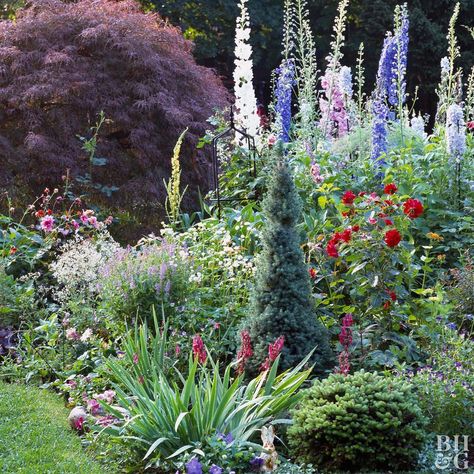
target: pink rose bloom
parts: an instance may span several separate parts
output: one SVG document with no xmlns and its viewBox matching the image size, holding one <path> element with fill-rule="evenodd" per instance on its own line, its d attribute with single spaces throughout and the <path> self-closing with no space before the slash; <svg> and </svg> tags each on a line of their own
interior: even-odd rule
<svg viewBox="0 0 474 474">
<path fill-rule="evenodd" d="M 48 215 L 48 216 L 43 217 L 40 222 L 41 229 L 46 232 L 50 232 L 53 230 L 54 226 L 54 219 L 53 217 Z"/>
</svg>

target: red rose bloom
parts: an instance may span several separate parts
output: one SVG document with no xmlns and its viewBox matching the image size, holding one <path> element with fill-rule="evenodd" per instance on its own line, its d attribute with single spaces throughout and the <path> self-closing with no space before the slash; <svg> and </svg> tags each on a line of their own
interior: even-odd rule
<svg viewBox="0 0 474 474">
<path fill-rule="evenodd" d="M 384 203 L 388 206 L 393 206 L 394 204 L 394 202 L 392 200 L 388 199 L 383 201 L 385 202 Z"/>
<path fill-rule="evenodd" d="M 390 308 L 391 304 L 391 302 L 390 301 L 386 301 L 383 306 L 384 310 L 388 310 Z"/>
<path fill-rule="evenodd" d="M 356 196 L 353 192 L 349 190 L 350 191 L 346 191 L 343 196 L 342 199 L 343 204 L 347 206 L 352 205 L 356 197 Z"/>
<path fill-rule="evenodd" d="M 317 270 L 312 267 L 310 267 L 309 270 L 309 274 L 311 279 L 315 279 L 317 275 Z"/>
<path fill-rule="evenodd" d="M 384 221 L 387 226 L 391 226 L 393 225 L 393 221 L 389 219 L 384 219 Z"/>
<path fill-rule="evenodd" d="M 385 234 L 384 240 L 386 244 L 390 247 L 395 247 L 400 243 L 401 239 L 401 235 L 397 229 L 390 229 L 392 230 L 388 230 Z"/>
<path fill-rule="evenodd" d="M 331 257 L 336 258 L 339 256 L 338 251 L 336 245 L 336 241 L 333 239 L 331 239 L 328 243 L 326 248 L 327 254 Z"/>
<path fill-rule="evenodd" d="M 419 200 L 415 199 L 409 199 L 404 203 L 403 207 L 404 213 L 411 219 L 417 218 L 418 217 L 423 213 L 424 209 L 422 204 Z"/>
<path fill-rule="evenodd" d="M 397 299 L 396 293 L 395 292 L 391 290 L 387 290 L 388 293 L 390 298 L 392 301 L 396 301 Z"/>
<path fill-rule="evenodd" d="M 352 226 L 352 231 L 354 232 L 358 232 L 360 230 L 360 226 L 359 225 L 356 225 Z"/>
<path fill-rule="evenodd" d="M 471 122 L 467 122 L 467 128 L 470 130 L 474 130 L 474 121 L 469 121 Z"/>
<path fill-rule="evenodd" d="M 346 242 L 346 243 L 350 242 L 352 233 L 351 229 L 347 229 L 342 232 L 341 237 L 342 241 Z"/>
<path fill-rule="evenodd" d="M 388 183 L 390 184 L 385 185 L 384 189 L 384 193 L 387 194 L 394 194 L 398 190 L 397 186 L 393 183 Z"/>
</svg>

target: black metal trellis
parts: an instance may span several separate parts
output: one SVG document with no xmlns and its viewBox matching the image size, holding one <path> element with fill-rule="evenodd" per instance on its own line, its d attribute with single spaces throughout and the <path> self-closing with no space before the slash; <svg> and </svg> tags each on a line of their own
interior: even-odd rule
<svg viewBox="0 0 474 474">
<path fill-rule="evenodd" d="M 254 137 L 239 128 L 235 125 L 233 107 L 231 107 L 230 114 L 230 126 L 212 139 L 212 158 L 213 180 L 213 185 L 216 195 L 211 201 L 217 202 L 218 210 L 218 217 L 220 220 L 221 212 L 221 202 L 235 202 L 248 200 L 251 198 L 245 197 L 240 197 L 226 198 L 221 196 L 219 180 L 219 164 L 218 147 L 219 141 L 231 134 L 242 137 L 248 149 L 251 162 L 251 175 L 253 178 L 257 178 L 256 155 L 257 155 Z"/>
</svg>

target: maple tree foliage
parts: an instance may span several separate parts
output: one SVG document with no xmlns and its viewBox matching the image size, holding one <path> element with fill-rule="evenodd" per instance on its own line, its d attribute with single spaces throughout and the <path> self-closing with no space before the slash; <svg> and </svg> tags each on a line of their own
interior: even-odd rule
<svg viewBox="0 0 474 474">
<path fill-rule="evenodd" d="M 184 39 L 180 31 L 153 13 L 143 13 L 139 4 L 131 0 L 80 0 L 71 4 L 57 0 L 33 0 L 26 9 L 18 12 L 16 22 L 0 21 L 0 154 L 2 165 L 0 172 L 0 187 L 36 191 L 45 186 L 55 186 L 69 168 L 73 178 L 88 170 L 89 160 L 77 135 L 85 135 L 102 110 L 107 119 L 100 132 L 96 156 L 105 157 L 108 165 L 94 168 L 94 181 L 120 188 L 109 200 L 111 204 L 151 215 L 160 210 L 164 201 L 163 178 L 169 175 L 173 147 L 182 130 L 189 127 L 182 150 L 183 185 L 189 185 L 188 202 L 197 196 L 198 187 L 205 192 L 209 183 L 209 156 L 194 146 L 208 127 L 206 121 L 216 108 L 227 104 L 227 93 L 214 71 L 196 64 L 192 56 L 192 43 Z"/>
</svg>

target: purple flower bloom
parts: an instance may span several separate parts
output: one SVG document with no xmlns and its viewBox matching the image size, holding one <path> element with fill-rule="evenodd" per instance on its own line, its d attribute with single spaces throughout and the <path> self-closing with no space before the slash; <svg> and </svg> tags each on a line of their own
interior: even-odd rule
<svg viewBox="0 0 474 474">
<path fill-rule="evenodd" d="M 218 432 L 217 434 L 217 438 L 220 440 L 224 441 L 227 445 L 228 444 L 232 443 L 234 439 L 231 433 L 226 434 Z"/>
<path fill-rule="evenodd" d="M 372 127 L 372 147 L 371 158 L 374 162 L 383 166 L 385 163 L 383 156 L 387 151 L 387 131 L 388 109 L 384 101 L 381 97 L 375 97 L 372 103 L 373 122 Z"/>
<path fill-rule="evenodd" d="M 201 463 L 199 462 L 197 458 L 194 458 L 186 464 L 187 471 L 187 474 L 203 474 L 202 467 Z"/>
<path fill-rule="evenodd" d="M 282 62 L 281 66 L 276 71 L 278 77 L 275 94 L 276 100 L 276 104 L 275 108 L 277 120 L 280 130 L 279 139 L 286 143 L 290 141 L 289 134 L 291 123 L 291 109 L 292 89 L 294 82 L 295 67 L 293 60 L 287 60 Z"/>
<path fill-rule="evenodd" d="M 409 22 L 408 13 L 405 5 L 401 8 L 400 21 L 401 19 L 400 27 L 394 38 L 395 53 L 392 62 L 392 80 L 388 86 L 388 96 L 390 104 L 394 106 L 398 106 L 400 98 L 398 97 L 399 91 L 401 95 L 401 102 L 404 103 L 405 99 L 406 82 L 405 80 L 407 64 L 407 57 L 409 38 L 408 32 L 409 28 Z M 400 92 L 398 89 L 397 79 L 400 79 Z"/>
<path fill-rule="evenodd" d="M 221 474 L 223 473 L 223 469 L 220 467 L 214 464 L 210 467 L 209 472 L 209 474 Z"/>
<path fill-rule="evenodd" d="M 264 459 L 259 457 L 254 457 L 250 462 L 250 464 L 252 468 L 253 471 L 255 471 L 259 472 L 264 463 Z"/>
</svg>

